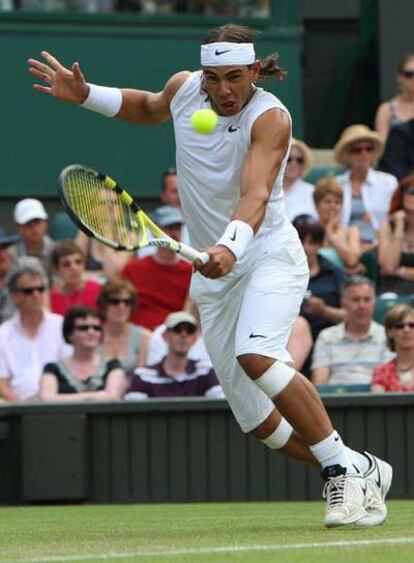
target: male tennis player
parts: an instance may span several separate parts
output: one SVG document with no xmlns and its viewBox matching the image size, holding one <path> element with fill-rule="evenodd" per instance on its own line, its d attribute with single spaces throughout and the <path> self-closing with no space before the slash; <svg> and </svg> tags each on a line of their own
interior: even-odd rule
<svg viewBox="0 0 414 563">
<path fill-rule="evenodd" d="M 243 431 L 251 433 L 269 447 L 302 460 L 322 466 L 327 502 L 325 525 L 331 527 L 355 523 L 365 527 L 379 524 L 386 519 L 385 496 L 391 484 L 392 470 L 388 464 L 369 454 L 361 454 L 346 447 L 333 427 L 317 392 L 307 379 L 290 367 L 286 344 L 308 282 L 307 262 L 297 234 L 284 214 L 282 179 L 291 143 L 291 120 L 288 110 L 275 96 L 257 87 L 255 82 L 264 78 L 281 78 L 284 73 L 277 65 L 277 59 L 273 54 L 260 61 L 256 58 L 252 31 L 244 26 L 226 25 L 212 30 L 201 48 L 201 70 L 196 72 L 181 71 L 172 76 L 160 93 L 87 84 L 77 61 L 68 69 L 49 53 L 42 52 L 45 63 L 29 58 L 30 73 L 47 84 L 35 84 L 34 88 L 61 100 L 82 105 L 86 109 L 139 124 L 156 125 L 173 117 L 176 137 L 176 156 L 182 206 L 192 245 L 208 252 L 210 259 L 206 265 L 196 264 L 190 294 L 199 306 L 206 346 L 232 410 Z M 192 113 L 199 108 L 213 108 L 219 115 L 218 125 L 211 135 L 201 135 L 192 130 L 190 120 Z"/>
</svg>

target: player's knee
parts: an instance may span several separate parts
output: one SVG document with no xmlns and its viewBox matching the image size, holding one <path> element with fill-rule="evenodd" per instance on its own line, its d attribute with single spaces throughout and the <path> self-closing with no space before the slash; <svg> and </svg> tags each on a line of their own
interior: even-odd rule
<svg viewBox="0 0 414 563">
<path fill-rule="evenodd" d="M 269 368 L 269 364 L 273 363 L 273 360 L 267 357 L 256 354 L 250 353 L 245 353 L 247 354 L 242 354 L 237 357 L 237 361 L 243 370 L 250 378 L 255 379 L 265 372 Z"/>
<path fill-rule="evenodd" d="M 264 391 L 269 398 L 273 399 L 279 395 L 289 384 L 292 380 L 296 373 L 295 369 L 279 361 L 275 361 L 260 377 L 254 380 L 257 385 Z"/>
<path fill-rule="evenodd" d="M 288 423 L 286 419 L 282 418 L 279 423 L 275 430 L 269 434 L 266 438 L 259 440 L 271 449 L 275 449 L 277 450 L 282 448 L 286 445 L 290 438 L 293 432 L 292 426 Z"/>
</svg>

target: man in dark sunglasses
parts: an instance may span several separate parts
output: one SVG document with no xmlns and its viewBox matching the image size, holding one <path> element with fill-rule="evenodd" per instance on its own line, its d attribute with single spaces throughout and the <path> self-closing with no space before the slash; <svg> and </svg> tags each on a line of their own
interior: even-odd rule
<svg viewBox="0 0 414 563">
<path fill-rule="evenodd" d="M 38 259 L 28 257 L 19 259 L 19 264 L 10 272 L 7 282 L 8 289 L 16 308 L 14 315 L 0 326 L 0 397 L 4 400 L 10 402 L 21 402 L 36 397 L 39 389 L 39 382 L 44 364 L 52 361 L 56 361 L 62 357 L 69 354 L 70 348 L 63 340 L 62 331 L 62 317 L 46 310 L 46 303 L 48 291 L 48 281 L 46 273 Z"/>
<path fill-rule="evenodd" d="M 214 371 L 209 364 L 204 361 L 199 362 L 188 359 L 188 353 L 198 337 L 198 324 L 194 316 L 184 311 L 180 311 L 171 314 L 166 318 L 164 337 L 168 345 L 167 355 L 157 364 L 136 369 L 130 389 L 126 398 L 130 400 L 141 399 L 152 397 L 193 396 L 204 396 L 220 398 L 224 396 Z"/>
</svg>

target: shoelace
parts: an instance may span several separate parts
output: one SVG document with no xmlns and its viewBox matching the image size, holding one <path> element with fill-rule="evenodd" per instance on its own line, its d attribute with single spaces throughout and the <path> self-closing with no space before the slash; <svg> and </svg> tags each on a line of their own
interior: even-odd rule
<svg viewBox="0 0 414 563">
<path fill-rule="evenodd" d="M 331 478 L 325 483 L 323 491 L 323 498 L 326 498 L 329 506 L 331 506 L 343 504 L 344 500 L 345 478 L 342 474 L 341 476 Z"/>
</svg>

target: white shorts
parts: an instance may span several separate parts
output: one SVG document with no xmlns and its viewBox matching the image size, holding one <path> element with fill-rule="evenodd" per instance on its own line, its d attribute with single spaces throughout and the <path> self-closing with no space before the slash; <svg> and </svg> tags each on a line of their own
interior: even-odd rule
<svg viewBox="0 0 414 563">
<path fill-rule="evenodd" d="M 306 258 L 296 232 L 282 245 L 278 244 L 277 250 L 271 251 L 267 242 L 266 253 L 257 257 L 247 272 L 237 279 L 229 277 L 229 284 L 225 282 L 226 278 L 192 285 L 191 296 L 199 307 L 205 345 L 230 406 L 243 432 L 249 432 L 261 424 L 270 414 L 275 407 L 273 403 L 267 396 L 243 371 L 237 360 L 238 355 L 250 353 L 277 359 L 287 363 L 292 360 L 286 348 L 293 323 L 297 317 L 302 300 L 308 284 L 308 270 Z"/>
</svg>

